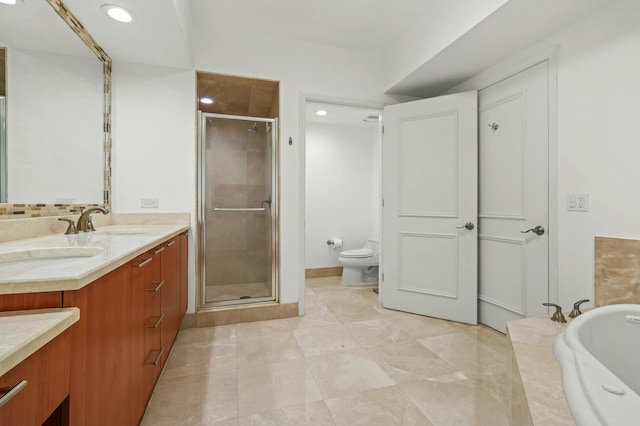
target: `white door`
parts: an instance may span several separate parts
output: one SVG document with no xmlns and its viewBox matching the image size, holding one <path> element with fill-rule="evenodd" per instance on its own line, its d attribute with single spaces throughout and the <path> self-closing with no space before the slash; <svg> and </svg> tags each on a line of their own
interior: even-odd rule
<svg viewBox="0 0 640 426">
<path fill-rule="evenodd" d="M 549 248 L 548 227 L 548 113 L 547 62 L 544 62 L 479 92 L 479 321 L 502 332 L 506 332 L 506 321 L 531 316 L 547 314 L 547 309 L 541 304 L 548 301 L 548 252 Z M 540 225 L 538 235 L 533 231 L 521 233 Z"/>
<path fill-rule="evenodd" d="M 383 208 L 382 215 L 382 303 L 388 308 L 473 324 L 477 322 L 477 151 L 477 92 L 462 93 L 390 106 L 384 109 L 384 123 L 382 173 Z"/>
</svg>

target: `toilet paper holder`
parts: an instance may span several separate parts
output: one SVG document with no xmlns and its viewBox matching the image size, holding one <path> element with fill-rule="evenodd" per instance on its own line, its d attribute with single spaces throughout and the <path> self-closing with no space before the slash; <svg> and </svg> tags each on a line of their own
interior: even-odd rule
<svg viewBox="0 0 640 426">
<path fill-rule="evenodd" d="M 335 239 L 331 239 L 327 240 L 327 245 L 331 248 L 340 248 L 343 246 L 343 242 L 342 239 L 336 238 Z"/>
</svg>

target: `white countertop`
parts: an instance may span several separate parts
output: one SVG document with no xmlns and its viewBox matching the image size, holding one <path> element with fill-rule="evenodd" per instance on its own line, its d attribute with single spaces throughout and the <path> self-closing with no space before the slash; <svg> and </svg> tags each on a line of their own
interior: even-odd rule
<svg viewBox="0 0 640 426">
<path fill-rule="evenodd" d="M 6 312 L 0 313 L 0 377 L 6 373 L 56 337 L 76 322 L 80 316 L 78 308 L 64 308 L 62 309 L 42 309 L 38 310 Z"/>
<path fill-rule="evenodd" d="M 155 224 L 151 225 L 138 224 L 99 227 L 97 231 L 72 235 L 59 234 L 15 241 L 0 244 L 0 258 L 18 250 L 25 253 L 23 260 L 15 260 L 8 262 L 0 262 L 0 294 L 12 294 L 53 291 L 78 290 L 162 242 L 190 229 L 188 224 Z M 49 259 L 45 260 L 28 257 L 27 250 L 40 250 L 61 247 L 102 248 L 101 254 L 88 257 Z M 122 234 L 110 234 L 110 232 L 122 232 Z M 129 231 L 141 233 L 125 233 Z"/>
</svg>

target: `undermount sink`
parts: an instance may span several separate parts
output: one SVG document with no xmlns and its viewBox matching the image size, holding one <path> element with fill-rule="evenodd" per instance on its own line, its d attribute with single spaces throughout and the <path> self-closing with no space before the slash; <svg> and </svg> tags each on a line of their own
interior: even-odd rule
<svg viewBox="0 0 640 426">
<path fill-rule="evenodd" d="M 110 228 L 112 229 L 97 230 L 95 234 L 110 235 L 128 235 L 143 234 L 148 232 L 148 229 L 142 228 Z"/>
<path fill-rule="evenodd" d="M 20 249 L 12 251 L 4 252 L 0 252 L 0 264 L 3 263 L 19 261 L 40 260 L 57 260 L 92 257 L 103 253 L 104 249 L 99 247 L 50 247 L 46 248 Z"/>
</svg>

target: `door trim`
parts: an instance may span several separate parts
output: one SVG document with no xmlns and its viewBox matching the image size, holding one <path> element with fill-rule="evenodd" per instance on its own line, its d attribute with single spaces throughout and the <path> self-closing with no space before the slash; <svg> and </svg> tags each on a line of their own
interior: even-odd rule
<svg viewBox="0 0 640 426">
<path fill-rule="evenodd" d="M 377 109 L 382 110 L 386 103 L 379 101 L 373 101 L 349 99 L 309 93 L 300 92 L 299 99 L 299 139 L 300 143 L 298 164 L 300 180 L 299 191 L 298 249 L 299 253 L 297 273 L 299 282 L 298 291 L 299 316 L 305 315 L 305 262 L 306 256 L 305 249 L 306 245 L 305 236 L 305 227 L 306 213 L 305 209 L 306 199 L 305 191 L 306 173 L 306 105 L 308 102 L 330 104 L 348 107 L 358 108 Z M 381 175 L 380 178 L 379 176 L 381 186 Z M 379 208 L 381 211 L 381 204 Z"/>
<path fill-rule="evenodd" d="M 548 157 L 549 183 L 548 191 L 549 221 L 549 280 L 548 299 L 554 303 L 559 297 L 558 225 L 558 86 L 558 47 L 554 46 L 535 53 L 527 52 L 523 55 L 516 55 L 509 59 L 497 64 L 446 92 L 447 94 L 473 90 L 480 91 L 511 77 L 532 67 L 546 61 L 548 65 L 548 133 L 549 151 Z"/>
</svg>

